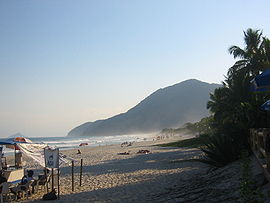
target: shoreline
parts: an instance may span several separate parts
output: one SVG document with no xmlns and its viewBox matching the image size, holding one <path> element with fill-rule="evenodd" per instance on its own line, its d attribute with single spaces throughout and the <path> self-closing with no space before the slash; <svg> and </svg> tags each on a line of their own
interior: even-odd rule
<svg viewBox="0 0 270 203">
<path fill-rule="evenodd" d="M 83 159 L 83 164 L 82 187 L 79 186 L 79 168 L 80 162 L 76 162 L 74 170 L 75 189 L 73 193 L 71 190 L 71 166 L 65 165 L 60 168 L 60 200 L 55 200 L 55 202 L 148 202 L 169 202 L 168 196 L 162 194 L 170 188 L 174 188 L 183 181 L 187 181 L 191 178 L 206 172 L 208 167 L 201 163 L 197 162 L 189 162 L 183 161 L 188 159 L 197 158 L 201 153 L 199 149 L 191 148 L 172 148 L 155 146 L 158 144 L 171 142 L 189 138 L 190 136 L 175 136 L 170 138 L 160 140 L 136 142 L 129 146 L 122 146 L 118 144 L 96 147 L 87 147 L 80 148 L 81 154 L 77 155 L 77 149 L 67 150 L 62 153 L 77 160 Z M 41 199 L 44 193 L 40 192 L 31 196 L 28 200 L 22 202 L 43 202 Z M 32 162 L 27 161 L 27 168 L 35 168 Z M 136 153 L 141 150 L 147 150 L 151 153 Z M 128 155 L 118 154 L 129 151 Z M 34 169 L 36 173 L 39 171 Z"/>
<path fill-rule="evenodd" d="M 239 189 L 240 177 L 240 162 L 235 162 L 225 167 L 209 172 L 209 166 L 192 160 L 200 157 L 202 153 L 198 148 L 186 148 L 160 147 L 156 145 L 190 138 L 193 136 L 175 136 L 167 139 L 137 142 L 134 143 L 130 146 L 121 146 L 121 144 L 115 144 L 97 147 L 85 147 L 81 148 L 82 154 L 78 155 L 76 149 L 64 151 L 64 154 L 79 161 L 82 157 L 83 163 L 82 186 L 79 186 L 80 161 L 75 163 L 74 172 L 74 191 L 71 190 L 71 167 L 67 165 L 60 167 L 60 200 L 54 200 L 54 202 L 72 203 L 77 202 L 113 203 L 155 202 L 164 202 L 168 203 L 179 202 L 239 202 L 240 193 Z M 28 200 L 20 200 L 23 202 L 31 202 L 38 203 L 45 202 L 41 200 L 45 192 L 40 192 L 31 195 Z M 27 161 L 27 167 L 32 168 L 35 172 L 34 177 L 42 170 L 36 168 L 33 162 Z M 149 153 L 136 153 L 142 150 L 149 150 Z M 129 152 L 129 154 L 119 154 L 119 153 Z"/>
</svg>

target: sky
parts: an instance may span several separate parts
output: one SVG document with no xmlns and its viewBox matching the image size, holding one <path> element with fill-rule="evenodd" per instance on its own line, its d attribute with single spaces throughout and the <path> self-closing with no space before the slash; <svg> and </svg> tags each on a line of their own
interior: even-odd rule
<svg viewBox="0 0 270 203">
<path fill-rule="evenodd" d="M 107 118 L 126 111 L 157 90 L 192 78 L 211 83 L 221 83 L 228 70 L 235 61 L 228 52 L 228 48 L 232 45 L 243 47 L 243 31 L 250 28 L 263 30 L 264 36 L 270 37 L 270 0 L 228 0 L 224 1 L 204 0 L 91 0 L 0 0 L 0 137 L 5 137 L 19 132 L 29 137 L 46 136 L 65 136 L 73 128 L 83 123 Z"/>
</svg>

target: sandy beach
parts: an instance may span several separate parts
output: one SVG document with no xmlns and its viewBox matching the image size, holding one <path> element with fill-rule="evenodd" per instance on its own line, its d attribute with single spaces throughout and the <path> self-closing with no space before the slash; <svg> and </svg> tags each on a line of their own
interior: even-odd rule
<svg viewBox="0 0 270 203">
<path fill-rule="evenodd" d="M 82 187 L 79 186 L 79 168 L 80 162 L 75 162 L 75 192 L 71 191 L 71 166 L 65 166 L 61 167 L 60 186 L 60 199 L 53 202 L 151 202 L 196 202 L 202 198 L 200 202 L 204 202 L 202 194 L 205 192 L 207 180 L 206 173 L 209 167 L 199 162 L 189 161 L 183 161 L 189 159 L 198 158 L 201 154 L 200 150 L 193 148 L 168 148 L 156 146 L 158 143 L 171 142 L 176 140 L 185 139 L 185 137 L 177 137 L 156 141 L 135 142 L 130 146 L 112 145 L 96 147 L 86 147 L 80 148 L 82 155 L 77 155 L 77 149 L 64 151 L 65 154 L 77 160 L 83 159 L 83 168 Z M 40 192 L 32 195 L 28 200 L 22 202 L 40 202 L 44 192 Z M 138 150 L 150 150 L 149 154 L 138 154 Z M 233 176 L 240 171 L 230 171 L 228 177 Z M 28 168 L 33 167 L 32 162 L 27 161 Z M 234 190 L 233 186 L 229 184 L 230 190 Z M 127 155 L 119 155 L 125 152 L 130 153 Z M 229 180 L 232 185 L 234 181 Z M 207 200 L 207 193 L 205 197 Z M 220 184 L 222 184 L 222 178 Z"/>
</svg>

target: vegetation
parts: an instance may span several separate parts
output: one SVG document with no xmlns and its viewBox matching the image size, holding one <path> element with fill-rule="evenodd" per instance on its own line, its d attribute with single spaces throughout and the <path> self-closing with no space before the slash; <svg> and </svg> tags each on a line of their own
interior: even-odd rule
<svg viewBox="0 0 270 203">
<path fill-rule="evenodd" d="M 184 127 L 190 132 L 194 134 L 199 134 L 197 135 L 206 134 L 211 134 L 213 129 L 212 130 L 211 123 L 213 123 L 213 116 L 209 116 L 209 117 L 202 118 L 199 122 L 191 123 L 186 123 Z"/>
<path fill-rule="evenodd" d="M 241 152 L 242 148 L 238 146 L 239 141 L 239 137 L 237 136 L 229 135 L 231 136 L 209 136 L 204 145 L 199 148 L 204 152 L 205 156 L 201 159 L 199 160 L 201 161 L 215 167 L 220 167 L 224 166 L 229 163 L 238 159 L 239 157 L 239 153 Z"/>
<path fill-rule="evenodd" d="M 163 144 L 158 145 L 160 146 L 165 147 L 183 147 L 198 148 L 204 145 L 208 136 L 206 135 L 201 135 L 201 136 L 194 138 L 192 138 L 188 139 L 175 142 Z"/>
<path fill-rule="evenodd" d="M 187 131 L 187 130 L 184 126 L 183 128 L 179 128 L 175 129 L 171 128 L 166 128 L 161 131 L 162 134 L 169 135 L 173 135 L 177 134 L 186 133 Z"/>
<path fill-rule="evenodd" d="M 240 202 L 246 203 L 247 202 L 254 202 L 258 203 L 263 202 L 264 197 L 263 193 L 259 192 L 259 190 L 254 187 L 254 183 L 252 179 L 250 162 L 251 162 L 246 151 L 243 151 L 241 154 L 241 176 L 240 189 L 240 193 L 241 197 L 240 198 Z"/>
<path fill-rule="evenodd" d="M 266 113 L 260 110 L 260 105 L 269 99 L 269 94 L 261 92 L 257 93 L 250 91 L 250 81 L 258 74 L 268 68 L 270 68 L 270 40 L 262 36 L 262 32 L 259 30 L 248 29 L 244 34 L 245 47 L 243 49 L 237 46 L 231 46 L 229 49 L 229 53 L 239 60 L 228 70 L 227 76 L 223 84 L 223 86 L 215 90 L 213 94 L 210 95 L 210 101 L 208 102 L 207 107 L 212 113 L 212 121 L 208 123 L 211 129 L 211 137 L 208 143 L 201 149 L 205 153 L 205 157 L 204 161 L 214 166 L 219 167 L 223 166 L 239 158 L 242 150 L 249 150 L 248 140 L 249 130 L 250 128 L 267 127 L 266 117 Z"/>
<path fill-rule="evenodd" d="M 211 111 L 211 116 L 207 117 L 196 123 L 187 123 L 183 128 L 175 129 L 166 129 L 167 132 L 174 133 L 186 130 L 194 134 L 209 134 L 208 139 L 206 136 L 194 138 L 161 146 L 190 147 L 199 147 L 203 151 L 205 156 L 201 161 L 209 164 L 215 167 L 221 167 L 240 158 L 242 151 L 250 152 L 249 143 L 248 144 L 249 128 L 269 127 L 267 113 L 261 110 L 260 107 L 265 101 L 270 99 L 270 92 L 252 92 L 250 86 L 250 82 L 257 75 L 270 67 L 270 40 L 262 35 L 262 31 L 258 30 L 248 29 L 244 33 L 245 48 L 241 48 L 237 46 L 231 46 L 228 51 L 235 59 L 239 59 L 235 63 L 228 71 L 222 87 L 215 89 L 214 93 L 210 94 L 210 100 L 207 104 L 207 108 Z"/>
<path fill-rule="evenodd" d="M 175 129 L 171 128 L 167 128 L 162 130 L 161 133 L 167 135 L 185 134 L 190 133 L 195 135 L 208 134 L 212 132 L 212 129 L 210 123 L 214 122 L 213 121 L 213 116 L 209 116 L 202 119 L 198 122 L 192 123 L 186 123 L 183 127 Z"/>
</svg>

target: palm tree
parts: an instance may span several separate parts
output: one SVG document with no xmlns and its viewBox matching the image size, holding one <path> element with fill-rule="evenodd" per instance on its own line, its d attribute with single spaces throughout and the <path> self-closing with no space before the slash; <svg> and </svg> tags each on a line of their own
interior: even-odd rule
<svg viewBox="0 0 270 203">
<path fill-rule="evenodd" d="M 265 127 L 263 112 L 261 112 L 259 107 L 268 96 L 269 99 L 269 94 L 262 93 L 254 95 L 250 90 L 250 81 L 258 74 L 262 71 L 270 67 L 270 41 L 267 37 L 262 37 L 262 32 L 259 30 L 248 29 L 244 34 L 245 47 L 243 49 L 237 46 L 232 46 L 228 49 L 230 54 L 239 59 L 228 71 L 226 79 L 223 83 L 223 87 L 216 89 L 213 94 L 210 95 L 210 100 L 207 104 L 207 108 L 213 113 L 213 119 L 212 126 L 214 134 L 209 141 L 202 149 L 206 156 L 204 161 L 215 166 L 222 166 L 237 159 L 242 149 L 249 149 L 248 140 L 249 128 L 260 127 Z"/>
<path fill-rule="evenodd" d="M 263 69 L 267 69 L 270 68 L 270 40 L 268 38 L 264 37 L 263 38 L 262 48 L 263 52 L 264 60 Z"/>
<path fill-rule="evenodd" d="M 269 40 L 263 38 L 262 36 L 262 32 L 259 30 L 254 30 L 250 28 L 245 32 L 244 30 L 244 36 L 245 46 L 243 49 L 237 46 L 231 46 L 228 51 L 231 54 L 236 58 L 240 58 L 240 60 L 235 63 L 229 70 L 228 72 L 228 76 L 230 76 L 235 72 L 239 71 L 240 70 L 245 70 L 246 74 L 253 77 L 257 75 L 261 71 L 265 69 L 265 59 L 266 61 L 265 52 L 265 46 L 267 42 L 269 44 Z M 267 46 L 269 49 L 268 45 Z"/>
</svg>

